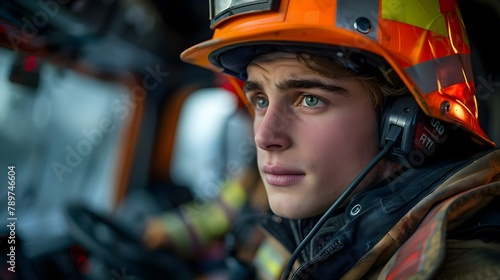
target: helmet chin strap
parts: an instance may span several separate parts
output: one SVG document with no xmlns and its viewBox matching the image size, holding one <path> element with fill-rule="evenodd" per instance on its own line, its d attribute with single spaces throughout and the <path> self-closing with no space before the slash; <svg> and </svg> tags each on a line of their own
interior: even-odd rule
<svg viewBox="0 0 500 280">
<path fill-rule="evenodd" d="M 394 125 L 390 129 L 385 138 L 385 144 L 382 149 L 356 177 L 353 181 L 340 196 L 323 215 L 312 229 L 297 247 L 291 256 L 286 266 L 282 276 L 282 280 L 288 279 L 292 266 L 304 248 L 322 227 L 330 217 L 354 190 L 368 173 L 375 167 L 378 162 L 390 152 L 395 143 L 399 141 L 403 131 L 402 127 Z"/>
</svg>

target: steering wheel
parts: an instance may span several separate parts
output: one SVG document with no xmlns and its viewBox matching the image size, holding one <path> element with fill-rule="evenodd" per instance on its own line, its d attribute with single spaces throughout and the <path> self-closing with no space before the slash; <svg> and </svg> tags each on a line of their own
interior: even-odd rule
<svg viewBox="0 0 500 280">
<path fill-rule="evenodd" d="M 73 238 L 92 254 L 96 255 L 106 262 L 110 267 L 120 271 L 126 269 L 127 274 L 141 277 L 145 279 L 152 279 L 161 275 L 162 279 L 195 279 L 188 264 L 182 260 L 172 252 L 159 250 L 151 251 L 144 247 L 138 236 L 134 236 L 125 226 L 117 222 L 111 217 L 99 214 L 84 205 L 73 205 L 67 206 L 66 217 L 69 224 L 69 229 Z"/>
</svg>

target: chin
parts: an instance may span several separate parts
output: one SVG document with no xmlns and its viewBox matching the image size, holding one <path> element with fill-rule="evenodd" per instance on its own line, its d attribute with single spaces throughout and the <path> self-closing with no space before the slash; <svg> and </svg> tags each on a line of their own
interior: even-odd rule
<svg viewBox="0 0 500 280">
<path fill-rule="evenodd" d="M 298 196 L 294 195 L 279 193 L 272 193 L 268 196 L 270 208 L 274 214 L 284 218 L 293 219 L 298 219 L 311 217 L 320 214 L 322 210 L 315 205 L 311 205 L 309 201 L 302 199 L 298 198 Z M 304 196 L 302 194 L 301 198 Z"/>
<path fill-rule="evenodd" d="M 284 207 L 271 205 L 271 208 L 272 212 L 278 216 L 289 219 L 299 219 L 306 218 L 314 216 L 313 214 L 309 215 L 309 213 L 302 210 L 296 207 L 292 207 L 294 206 L 289 204 Z"/>
</svg>

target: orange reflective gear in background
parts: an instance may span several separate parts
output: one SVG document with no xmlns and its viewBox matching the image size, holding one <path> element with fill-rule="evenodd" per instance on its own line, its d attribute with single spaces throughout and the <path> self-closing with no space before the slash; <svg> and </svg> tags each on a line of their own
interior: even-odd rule
<svg viewBox="0 0 500 280">
<path fill-rule="evenodd" d="M 390 83 L 403 82 L 426 114 L 435 118 L 458 125 L 468 131 L 478 143 L 490 146 L 496 146 L 479 126 L 474 80 L 471 62 L 471 51 L 462 18 L 455 0 L 430 0 L 424 1 L 402 0 L 398 1 L 384 0 L 340 1 L 314 0 L 281 0 L 275 9 L 260 12 L 254 11 L 238 14 L 234 13 L 213 25 L 214 32 L 213 38 L 185 50 L 181 55 L 182 60 L 219 72 L 224 72 L 245 80 L 246 65 L 257 55 L 273 51 L 311 52 L 343 59 L 346 65 L 354 70 L 362 71 L 362 64 L 367 64 L 378 71 Z M 394 72 L 398 78 L 394 79 Z"/>
</svg>

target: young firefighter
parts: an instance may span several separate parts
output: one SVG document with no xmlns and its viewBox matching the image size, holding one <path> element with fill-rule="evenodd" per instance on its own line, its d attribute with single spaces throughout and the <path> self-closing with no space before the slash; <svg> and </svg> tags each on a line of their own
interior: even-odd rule
<svg viewBox="0 0 500 280">
<path fill-rule="evenodd" d="M 180 55 L 184 61 L 224 73 L 246 81 L 243 88 L 244 98 L 252 107 L 258 166 L 272 211 L 262 223 L 270 237 L 261 246 L 252 263 L 261 279 L 493 279 L 500 279 L 500 152 L 479 126 L 470 56 L 471 51 L 456 0 L 400 1 L 375 0 L 355 1 L 300 0 L 264 1 L 212 1 L 211 5 L 211 26 L 214 31 L 212 39 L 189 48 Z"/>
</svg>

